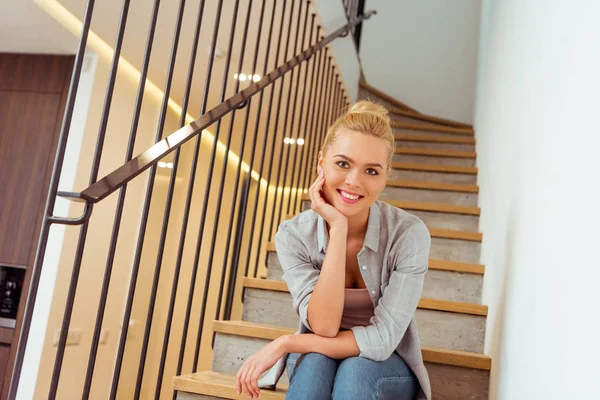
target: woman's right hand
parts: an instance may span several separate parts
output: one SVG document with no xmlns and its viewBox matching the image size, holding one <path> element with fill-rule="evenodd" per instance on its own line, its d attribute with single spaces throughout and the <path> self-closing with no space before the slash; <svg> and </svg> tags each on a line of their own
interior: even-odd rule
<svg viewBox="0 0 600 400">
<path fill-rule="evenodd" d="M 327 201 L 322 191 L 321 191 L 325 182 L 325 178 L 322 169 L 319 175 L 309 189 L 309 193 L 311 201 L 311 208 L 316 212 L 328 223 L 330 227 L 340 225 L 345 225 L 347 228 L 347 217 L 345 216 Z"/>
</svg>

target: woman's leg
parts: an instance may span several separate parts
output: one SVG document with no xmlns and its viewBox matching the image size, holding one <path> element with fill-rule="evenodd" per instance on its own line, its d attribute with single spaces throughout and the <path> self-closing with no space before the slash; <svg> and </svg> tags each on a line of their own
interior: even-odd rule
<svg viewBox="0 0 600 400">
<path fill-rule="evenodd" d="M 315 400 L 330 400 L 335 376 L 339 361 L 328 357 L 318 353 L 309 353 L 301 355 L 292 353 L 288 357 L 287 364 L 287 370 L 290 381 L 290 385 L 285 400 L 304 400 L 308 399 Z"/>
<path fill-rule="evenodd" d="M 375 361 L 362 357 L 350 357 L 342 361 L 339 366 L 334 381 L 332 400 L 359 400 L 377 399 L 413 400 L 418 392 L 420 386 L 416 377 L 401 357 L 394 352 L 386 361 Z"/>
</svg>

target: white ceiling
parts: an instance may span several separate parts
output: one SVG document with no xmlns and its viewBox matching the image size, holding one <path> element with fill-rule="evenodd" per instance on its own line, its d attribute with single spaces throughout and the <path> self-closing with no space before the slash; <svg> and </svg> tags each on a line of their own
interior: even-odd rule
<svg viewBox="0 0 600 400">
<path fill-rule="evenodd" d="M 59 54 L 75 54 L 78 40 L 31 0 L 7 1 L 0 1 L 0 52 L 11 53 L 36 53 Z"/>
</svg>

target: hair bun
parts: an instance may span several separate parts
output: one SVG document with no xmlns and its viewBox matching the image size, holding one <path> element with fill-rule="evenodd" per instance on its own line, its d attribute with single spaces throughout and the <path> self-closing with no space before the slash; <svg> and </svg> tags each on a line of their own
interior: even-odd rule
<svg viewBox="0 0 600 400">
<path fill-rule="evenodd" d="M 362 100 L 355 103 L 347 113 L 373 113 L 387 120 L 389 120 L 388 114 L 388 110 L 383 106 L 379 104 L 366 100 Z"/>
</svg>

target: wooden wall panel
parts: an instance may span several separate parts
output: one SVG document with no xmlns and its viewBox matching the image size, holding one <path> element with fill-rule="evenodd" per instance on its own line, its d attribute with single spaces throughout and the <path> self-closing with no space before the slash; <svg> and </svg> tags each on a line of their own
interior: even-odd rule
<svg viewBox="0 0 600 400">
<path fill-rule="evenodd" d="M 6 398 L 11 377 L 27 294 L 38 241 L 61 124 L 74 60 L 74 56 L 33 55 L 21 54 L 0 54 L 0 263 L 27 266 L 23 290 L 20 301 L 15 329 L 2 335 L 5 340 L 0 344 L 0 398 Z"/>
</svg>

